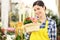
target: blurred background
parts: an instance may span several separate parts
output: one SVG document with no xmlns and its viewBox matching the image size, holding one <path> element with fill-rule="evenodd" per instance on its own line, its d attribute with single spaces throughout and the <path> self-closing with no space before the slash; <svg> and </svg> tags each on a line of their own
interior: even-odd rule
<svg viewBox="0 0 60 40">
<path fill-rule="evenodd" d="M 38 0 L 0 0 L 0 27 L 5 28 L 5 29 L 9 27 L 16 28 L 16 25 L 15 24 L 19 22 L 24 22 L 24 19 L 28 17 L 35 17 L 35 16 L 32 5 L 34 4 L 32 3 Z M 60 0 L 41 0 L 44 2 L 47 9 L 46 10 L 46 15 L 56 21 L 57 25 L 57 40 L 59 40 L 60 36 L 60 31 L 59 33 L 60 29 Z"/>
</svg>

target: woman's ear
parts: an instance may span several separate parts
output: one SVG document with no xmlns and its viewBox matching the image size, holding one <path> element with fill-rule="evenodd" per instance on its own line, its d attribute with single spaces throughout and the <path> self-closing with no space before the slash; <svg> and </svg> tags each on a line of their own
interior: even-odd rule
<svg viewBox="0 0 60 40">
<path fill-rule="evenodd" d="M 46 10 L 46 8 L 47 7 L 43 6 L 43 9 Z"/>
</svg>

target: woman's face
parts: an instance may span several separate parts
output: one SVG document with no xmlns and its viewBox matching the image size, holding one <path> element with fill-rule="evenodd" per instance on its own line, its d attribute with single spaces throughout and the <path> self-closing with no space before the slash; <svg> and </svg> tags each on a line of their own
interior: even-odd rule
<svg viewBox="0 0 60 40">
<path fill-rule="evenodd" d="M 36 5 L 32 8 L 34 8 L 34 11 L 37 16 L 41 18 L 45 16 L 45 5 L 44 7 Z"/>
</svg>

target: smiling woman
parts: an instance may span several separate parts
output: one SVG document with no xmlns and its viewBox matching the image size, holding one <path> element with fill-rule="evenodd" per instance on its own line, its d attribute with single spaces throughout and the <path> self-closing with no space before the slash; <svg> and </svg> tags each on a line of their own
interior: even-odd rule
<svg viewBox="0 0 60 40">
<path fill-rule="evenodd" d="M 39 26 L 39 30 L 38 31 L 35 31 L 35 30 L 30 32 L 27 32 L 26 37 L 27 40 L 56 40 L 56 37 L 57 37 L 57 28 L 56 28 L 56 22 L 50 18 L 45 15 L 46 13 L 45 12 L 46 12 L 46 7 L 43 1 L 40 0 L 40 1 L 37 1 L 33 3 L 33 9 L 34 9 L 34 12 L 36 15 L 37 18 L 36 19 L 39 20 L 41 25 Z M 35 28 L 35 26 L 34 27 Z M 29 33 L 31 33 L 29 34 Z M 36 24 L 37 24 L 37 23 Z M 37 27 L 37 26 L 36 27 Z M 29 36 L 28 36 L 29 35 Z M 36 39 L 37 38 L 37 39 Z"/>
</svg>

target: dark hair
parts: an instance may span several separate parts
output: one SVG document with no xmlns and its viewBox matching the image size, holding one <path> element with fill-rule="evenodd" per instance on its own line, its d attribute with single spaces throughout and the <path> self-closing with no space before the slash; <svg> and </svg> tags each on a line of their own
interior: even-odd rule
<svg viewBox="0 0 60 40">
<path fill-rule="evenodd" d="M 37 1 L 33 3 L 33 7 L 36 5 L 44 7 L 45 6 L 44 2 L 40 0 L 41 1 Z M 46 10 L 46 7 L 45 8 Z"/>
</svg>

